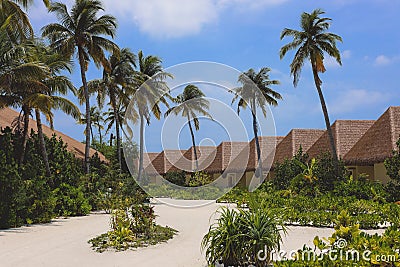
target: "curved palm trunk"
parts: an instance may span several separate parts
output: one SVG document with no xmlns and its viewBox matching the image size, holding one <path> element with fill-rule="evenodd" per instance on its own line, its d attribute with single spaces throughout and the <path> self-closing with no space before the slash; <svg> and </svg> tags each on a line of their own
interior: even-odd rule
<svg viewBox="0 0 400 267">
<path fill-rule="evenodd" d="M 191 123 L 190 116 L 188 116 L 188 123 L 191 135 L 192 142 L 194 149 L 195 162 L 196 166 L 194 171 L 197 171 L 199 169 L 198 162 L 197 150 L 196 146 L 194 133 Z"/>
<path fill-rule="evenodd" d="M 44 161 L 46 173 L 46 174 L 49 178 L 51 176 L 51 172 L 49 164 L 48 156 L 43 133 L 41 118 L 40 113 L 38 109 L 35 109 L 35 114 L 38 131 L 38 135 L 40 143 L 40 148 L 42 156 Z"/>
<path fill-rule="evenodd" d="M 24 162 L 25 156 L 26 147 L 28 139 L 29 125 L 29 109 L 27 106 L 23 105 L 22 107 L 24 119 L 24 126 L 22 144 L 22 148 L 19 163 L 21 164 Z"/>
<path fill-rule="evenodd" d="M 262 167 L 261 156 L 261 152 L 258 135 L 258 130 L 256 112 L 256 108 L 255 97 L 252 102 L 252 111 L 253 125 L 253 129 L 255 140 L 257 156 L 257 163 L 256 172 L 255 170 L 256 177 L 260 178 L 262 175 Z"/>
<path fill-rule="evenodd" d="M 141 180 L 143 173 L 143 163 L 144 145 L 144 116 L 142 115 L 140 115 L 140 142 L 139 147 L 140 145 L 139 152 L 139 158 L 138 177 L 138 181 L 142 181 Z"/>
<path fill-rule="evenodd" d="M 83 51 L 81 47 L 78 47 L 79 63 L 80 65 L 81 77 L 84 89 L 85 104 L 86 114 L 86 130 L 85 151 L 85 168 L 86 174 L 90 174 L 90 139 L 91 129 L 90 124 L 91 126 L 90 109 L 90 104 L 89 95 L 86 77 L 85 69 L 85 65 Z"/>
<path fill-rule="evenodd" d="M 322 109 L 324 116 L 326 126 L 329 138 L 332 156 L 334 161 L 334 166 L 336 170 L 337 172 L 338 170 L 338 157 L 333 134 L 330 121 L 328 112 L 324 97 L 322 92 L 321 85 L 321 81 L 318 75 L 317 67 L 316 67 L 314 63 L 312 63 L 312 69 L 315 83 L 320 100 Z"/>
</svg>

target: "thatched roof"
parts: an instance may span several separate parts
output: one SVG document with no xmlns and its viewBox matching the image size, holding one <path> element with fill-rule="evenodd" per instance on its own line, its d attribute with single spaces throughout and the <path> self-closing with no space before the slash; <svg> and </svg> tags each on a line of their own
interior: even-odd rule
<svg viewBox="0 0 400 267">
<path fill-rule="evenodd" d="M 282 162 L 286 159 L 289 159 L 293 157 L 302 146 L 304 152 L 308 150 L 322 135 L 324 132 L 324 130 L 314 129 L 292 129 L 286 137 L 284 137 L 282 141 L 277 145 L 274 159 L 274 163 Z"/>
<path fill-rule="evenodd" d="M 390 107 L 366 132 L 350 150 L 344 157 L 344 161 L 349 165 L 372 165 L 376 163 L 380 163 L 392 155 L 392 151 L 396 149 L 396 143 L 400 135 L 400 107 Z"/>
<path fill-rule="evenodd" d="M 338 157 L 342 159 L 356 143 L 366 132 L 373 124 L 376 121 L 368 120 L 338 120 L 332 125 L 332 129 L 336 147 Z M 314 158 L 320 155 L 325 152 L 331 152 L 329 138 L 326 130 L 321 137 L 306 151 L 310 158 Z"/>
<path fill-rule="evenodd" d="M 45 125 L 43 125 L 43 132 L 47 137 L 51 137 L 54 134 L 62 138 L 63 142 L 67 144 L 67 149 L 74 154 L 77 158 L 84 159 L 85 151 L 85 144 L 82 143 L 58 131 L 53 130 Z M 13 122 L 15 118 L 17 118 L 20 114 L 14 110 L 9 108 L 0 109 L 0 127 L 4 128 L 7 127 L 11 127 Z M 103 154 L 93 149 L 90 149 L 90 156 L 93 156 L 97 152 L 99 156 L 100 160 L 107 162 L 108 161 Z M 32 130 L 37 132 L 37 128 L 36 121 L 30 118 L 29 126 L 30 128 L 29 132 Z"/>
<path fill-rule="evenodd" d="M 275 154 L 277 145 L 286 137 L 280 136 L 261 136 L 260 138 L 259 136 L 259 141 L 261 153 L 261 159 L 263 167 L 271 166 L 273 162 L 273 157 Z M 258 162 L 257 161 L 257 154 L 255 138 L 253 138 L 253 139 L 250 143 L 250 156 L 248 164 L 247 170 L 255 170 L 257 166 Z"/>
</svg>

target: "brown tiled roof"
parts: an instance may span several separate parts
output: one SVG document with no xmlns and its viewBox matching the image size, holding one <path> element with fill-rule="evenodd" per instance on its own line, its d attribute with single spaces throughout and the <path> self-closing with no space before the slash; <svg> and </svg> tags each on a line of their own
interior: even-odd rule
<svg viewBox="0 0 400 267">
<path fill-rule="evenodd" d="M 350 165 L 369 165 L 382 162 L 392 155 L 392 151 L 396 149 L 396 143 L 400 135 L 400 107 L 391 107 L 373 124 L 344 157 L 345 162 Z"/>
<path fill-rule="evenodd" d="M 186 151 L 184 150 L 164 150 L 163 157 L 164 155 L 164 173 L 168 172 L 172 172 L 184 170 L 191 170 L 192 166 L 191 161 L 188 160 L 188 159 L 183 156 Z"/>
<path fill-rule="evenodd" d="M 209 165 L 215 160 L 217 152 L 217 147 L 209 146 L 196 146 L 196 148 L 198 160 L 199 169 L 202 170 L 206 170 Z M 184 153 L 184 157 L 189 160 L 192 161 L 193 165 L 192 168 L 195 169 L 195 161 L 194 148 L 193 146 Z"/>
<path fill-rule="evenodd" d="M 271 157 L 275 154 L 277 145 L 286 137 L 280 136 L 261 136 L 260 138 L 259 136 L 259 141 L 261 153 L 261 159 L 263 163 L 263 168 L 265 164 L 270 165 L 272 164 L 272 159 Z M 249 170 L 254 170 L 257 166 L 257 154 L 255 138 L 253 138 L 253 139 L 250 143 L 250 156 L 247 168 Z"/>
<path fill-rule="evenodd" d="M 332 129 L 336 147 L 338 157 L 343 158 L 347 153 L 365 133 L 373 124 L 376 121 L 368 120 L 338 120 L 332 125 Z M 318 156 L 322 153 L 331 151 L 330 148 L 328 133 L 326 130 L 323 135 L 314 143 L 310 149 L 306 151 L 310 158 L 314 158 Z"/>
<path fill-rule="evenodd" d="M 59 137 L 61 137 L 63 141 L 67 144 L 67 149 L 74 154 L 78 158 L 83 159 L 85 152 L 85 144 L 82 143 L 58 131 L 53 130 L 45 125 L 43 125 L 43 132 L 46 136 L 50 137 L 55 134 Z M 8 108 L 3 108 L 5 109 L 0 109 L 0 127 L 4 128 L 11 125 L 15 118 L 19 116 L 19 113 L 12 109 Z M 29 124 L 30 130 L 37 132 L 37 128 L 36 121 L 31 118 Z M 108 161 L 102 153 L 97 152 L 101 161 Z M 96 150 L 90 148 L 90 156 L 93 156 L 95 154 Z"/>
<path fill-rule="evenodd" d="M 223 142 L 221 143 L 223 151 L 222 166 L 222 170 L 226 170 L 229 172 L 235 172 L 240 171 L 238 172 L 244 171 L 247 167 L 250 157 L 251 159 L 250 150 L 250 146 L 249 142 Z"/>
<path fill-rule="evenodd" d="M 164 171 L 164 165 L 163 152 L 159 153 L 144 153 L 143 162 L 143 167 L 144 171 L 148 174 L 158 174 L 156 173 L 162 174 Z"/>
<path fill-rule="evenodd" d="M 292 158 L 296 154 L 298 150 L 299 150 L 301 146 L 304 152 L 308 150 L 322 135 L 324 132 L 324 130 L 314 129 L 294 129 L 289 132 L 289 134 L 277 145 L 273 163 L 282 162 L 286 159 Z"/>
</svg>

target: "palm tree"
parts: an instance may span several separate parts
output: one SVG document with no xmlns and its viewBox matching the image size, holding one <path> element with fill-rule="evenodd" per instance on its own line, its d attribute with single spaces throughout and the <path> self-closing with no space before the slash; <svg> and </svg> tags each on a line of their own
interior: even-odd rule
<svg viewBox="0 0 400 267">
<path fill-rule="evenodd" d="M 242 86 L 232 90 L 235 94 L 232 104 L 238 99 L 237 110 L 238 114 L 240 113 L 240 109 L 249 106 L 252 113 L 252 117 L 253 131 L 256 145 L 258 166 L 256 170 L 256 176 L 260 177 L 262 172 L 261 151 L 258 136 L 257 108 L 260 108 L 265 118 L 268 114 L 266 109 L 267 105 L 277 106 L 282 97 L 279 93 L 270 88 L 271 85 L 278 85 L 281 83 L 277 80 L 270 80 L 269 73 L 271 69 L 264 67 L 258 73 L 254 69 L 250 69 L 239 76 L 238 82 L 242 84 Z"/>
<path fill-rule="evenodd" d="M 86 77 L 86 72 L 91 58 L 98 67 L 102 65 L 105 69 L 109 70 L 109 64 L 103 50 L 112 51 L 118 51 L 117 47 L 114 43 L 102 36 L 109 36 L 114 37 L 116 29 L 116 19 L 109 15 L 98 16 L 98 13 L 104 11 L 102 3 L 97 0 L 77 0 L 69 13 L 65 4 L 56 2 L 50 5 L 49 11 L 56 14 L 61 23 L 53 23 L 46 26 L 42 29 L 42 35 L 50 39 L 52 47 L 71 58 L 77 52 L 80 68 L 82 82 L 84 90 L 86 114 L 86 142 L 85 153 L 86 173 L 90 172 L 89 152 L 90 150 L 90 105 L 89 92 Z"/>
<path fill-rule="evenodd" d="M 35 93 L 27 97 L 24 102 L 28 107 L 34 108 L 40 143 L 41 147 L 41 152 L 44 160 L 47 176 L 51 175 L 43 131 L 41 119 L 41 112 L 45 115 L 47 120 L 50 122 L 50 126 L 53 130 L 53 116 L 52 109 L 57 109 L 61 110 L 65 113 L 72 116 L 76 119 L 80 116 L 79 109 L 72 102 L 67 99 L 57 95 L 58 94 L 66 95 L 69 92 L 76 94 L 76 90 L 69 79 L 65 76 L 60 75 L 60 72 L 64 70 L 71 72 L 72 67 L 72 63 L 61 55 L 55 52 L 40 42 L 35 42 L 31 50 L 34 50 L 30 53 L 30 60 L 36 62 L 36 61 L 41 62 L 47 66 L 49 70 L 49 75 L 44 79 L 39 81 L 45 86 L 44 91 Z"/>
<path fill-rule="evenodd" d="M 142 179 L 143 169 L 144 139 L 144 123 L 150 124 L 150 118 L 152 113 L 155 118 L 159 120 L 161 116 L 160 102 L 169 108 L 169 106 L 165 97 L 169 97 L 168 92 L 169 90 L 165 80 L 168 76 L 172 78 L 172 75 L 164 71 L 162 67 L 162 61 L 159 57 L 150 55 L 148 56 L 144 56 L 142 51 L 139 51 L 138 56 L 138 69 L 135 75 L 135 82 L 137 91 L 135 95 L 135 106 L 139 119 L 140 127 L 139 156 L 138 179 Z"/>
<path fill-rule="evenodd" d="M 91 139 L 93 143 L 95 140 L 95 138 L 93 128 L 93 124 L 97 126 L 98 125 L 100 125 L 100 123 L 102 120 L 101 116 L 100 111 L 96 106 L 92 106 L 91 108 L 90 106 L 90 124 L 89 126 Z M 84 115 L 78 118 L 77 119 L 77 123 L 82 125 L 86 125 L 86 114 L 84 114 Z M 85 128 L 84 133 L 86 136 L 86 133 L 87 129 Z"/>
<path fill-rule="evenodd" d="M 198 114 L 200 114 L 211 118 L 211 116 L 208 112 L 209 106 L 209 101 L 203 97 L 206 95 L 195 85 L 189 84 L 184 89 L 183 93 L 179 95 L 175 98 L 173 100 L 174 103 L 178 104 L 178 105 L 167 110 L 164 116 L 167 116 L 173 112 L 177 116 L 180 112 L 183 117 L 187 118 L 188 123 L 192 140 L 192 144 L 194 149 L 194 153 L 196 165 L 196 172 L 198 169 L 198 158 L 197 154 L 195 138 L 191 122 L 193 120 L 194 125 L 196 130 L 198 131 L 200 127 L 198 118 Z"/>
<path fill-rule="evenodd" d="M 33 0 L 0 0 L 0 24 L 4 26 L 4 30 L 6 31 L 8 39 L 14 44 L 19 44 L 24 40 L 32 38 L 34 35 L 33 29 L 27 15 L 23 10 L 24 9 L 26 10 L 33 2 Z M 49 7 L 49 0 L 43 0 L 44 4 Z"/>
<path fill-rule="evenodd" d="M 119 166 L 122 167 L 121 144 L 120 130 L 122 123 L 122 121 L 118 115 L 117 117 L 119 105 L 123 105 L 127 106 L 129 103 L 130 85 L 135 72 L 134 67 L 136 67 L 136 56 L 127 48 L 125 48 L 111 55 L 108 60 L 109 64 L 109 69 L 104 69 L 102 79 L 93 80 L 88 83 L 89 93 L 97 93 L 97 99 L 99 107 L 103 107 L 107 96 L 109 99 L 109 103 L 114 113 L 115 123 L 114 122 L 116 135 L 117 151 Z"/>
<path fill-rule="evenodd" d="M 341 66 L 341 56 L 339 51 L 336 46 L 336 42 L 338 41 L 342 42 L 342 38 L 335 34 L 327 32 L 330 26 L 331 18 L 323 18 L 320 16 L 326 13 L 320 9 L 316 9 L 310 14 L 304 12 L 301 16 L 301 31 L 285 28 L 281 34 L 281 40 L 286 37 L 289 36 L 293 37 L 293 41 L 282 47 L 280 51 L 280 58 L 282 59 L 288 51 L 297 49 L 293 60 L 290 66 L 294 86 L 296 87 L 300 78 L 301 71 L 305 61 L 309 60 L 311 64 L 315 84 L 320 100 L 329 137 L 331 150 L 334 161 L 337 166 L 338 162 L 338 157 L 327 108 L 321 87 L 322 83 L 318 73 L 324 73 L 326 70 L 324 64 L 324 53 L 326 53 L 337 61 Z"/>
<path fill-rule="evenodd" d="M 29 117 L 31 114 L 31 107 L 29 104 L 28 99 L 34 94 L 45 91 L 47 90 L 46 85 L 40 82 L 50 76 L 49 68 L 40 62 L 32 62 L 29 57 L 29 53 L 24 52 L 31 49 L 28 44 L 24 43 L 15 48 L 8 48 L 2 47 L 5 57 L 0 58 L 0 109 L 9 106 L 22 109 L 22 116 L 23 124 L 21 152 L 19 159 L 19 163 L 23 163 L 24 159 L 26 146 L 28 138 L 29 126 Z"/>
</svg>

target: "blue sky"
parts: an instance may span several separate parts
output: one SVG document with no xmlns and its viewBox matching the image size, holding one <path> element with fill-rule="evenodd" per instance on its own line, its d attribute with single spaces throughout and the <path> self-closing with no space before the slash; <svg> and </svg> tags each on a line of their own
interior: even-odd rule
<svg viewBox="0 0 400 267">
<path fill-rule="evenodd" d="M 330 31 L 342 35 L 344 42 L 338 45 L 343 57 L 343 67 L 338 66 L 331 59 L 326 58 L 327 73 L 321 75 L 323 82 L 323 88 L 332 122 L 338 119 L 377 119 L 390 105 L 399 105 L 400 86 L 397 79 L 400 72 L 400 19 L 398 15 L 400 8 L 400 1 L 386 0 L 337 0 L 327 1 L 269 0 L 197 0 L 190 1 L 180 0 L 122 0 L 116 1 L 104 0 L 106 12 L 118 18 L 119 28 L 115 42 L 121 47 L 129 47 L 135 52 L 142 49 L 146 55 L 151 54 L 162 57 L 164 67 L 196 60 L 213 61 L 225 64 L 242 71 L 252 68 L 258 69 L 265 66 L 272 68 L 271 78 L 280 80 L 282 85 L 274 87 L 284 98 L 276 108 L 272 108 L 278 135 L 285 135 L 293 128 L 325 128 L 319 101 L 313 82 L 310 67 L 305 65 L 298 88 L 293 88 L 289 65 L 294 55 L 290 52 L 284 60 L 279 59 L 279 48 L 290 40 L 280 41 L 279 36 L 284 27 L 299 29 L 300 14 L 305 11 L 310 12 L 317 7 L 326 10 L 326 16 L 333 19 Z M 74 120 L 58 112 L 54 123 L 57 129 L 79 140 L 83 140 L 83 127 L 76 124 Z M 43 25 L 56 20 L 52 15 L 47 14 L 40 1 L 27 12 L 34 26 L 38 31 Z M 208 137 L 218 144 L 225 136 L 205 125 L 198 133 L 198 141 Z M 101 71 L 91 66 L 88 75 L 89 79 L 100 77 Z M 77 65 L 71 79 L 77 87 L 81 85 Z M 157 140 L 148 146 L 148 150 L 157 151 L 160 146 Z M 243 119 L 250 120 L 249 114 L 241 114 Z M 185 149 L 190 143 L 186 141 L 181 144 Z"/>
</svg>

